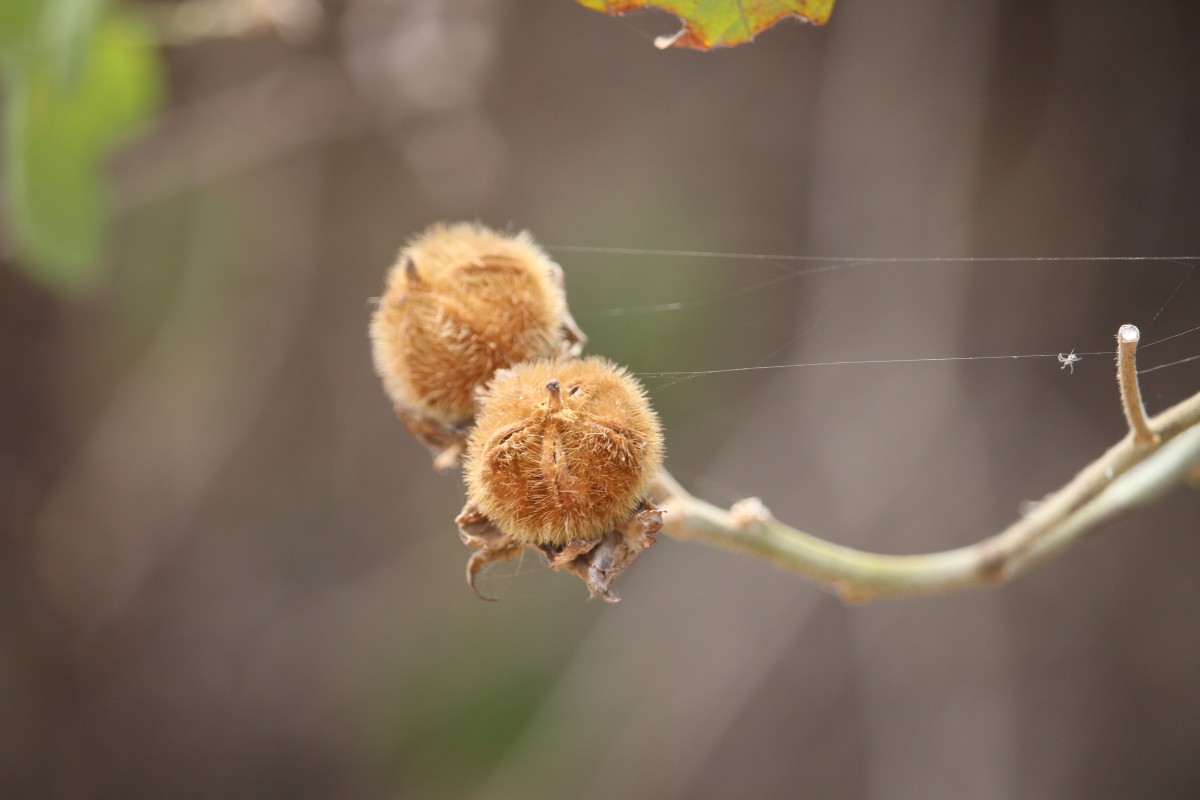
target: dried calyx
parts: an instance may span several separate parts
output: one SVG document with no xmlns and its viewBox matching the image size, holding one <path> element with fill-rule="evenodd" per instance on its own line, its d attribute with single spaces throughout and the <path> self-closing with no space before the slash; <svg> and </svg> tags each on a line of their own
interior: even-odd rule
<svg viewBox="0 0 1200 800">
<path fill-rule="evenodd" d="M 475 550 L 468 563 L 467 578 L 473 590 L 478 572 L 489 562 L 511 559 L 528 547 L 544 554 L 554 569 L 564 569 L 584 579 L 592 596 L 616 602 L 610 583 L 653 543 L 663 515 L 645 499 L 663 458 L 661 427 L 640 384 L 623 369 L 599 358 L 579 359 L 585 339 L 568 312 L 561 270 L 524 232 L 510 237 L 473 224 L 435 225 L 406 245 L 392 269 L 370 326 L 375 365 L 396 411 L 411 432 L 436 453 L 435 466 L 445 468 L 460 465 L 464 455 L 468 502 L 457 520 L 463 541 Z"/>
<path fill-rule="evenodd" d="M 388 276 L 386 288 L 371 321 L 370 332 L 376 369 L 397 413 L 409 429 L 438 455 L 438 468 L 457 466 L 475 409 L 476 393 L 501 369 L 529 359 L 578 356 L 585 340 L 567 310 L 561 269 L 523 232 L 511 237 L 474 224 L 434 225 L 405 246 Z"/>
<path fill-rule="evenodd" d="M 592 595 L 616 602 L 610 582 L 654 542 L 654 534 L 661 526 L 661 513 L 645 500 L 663 456 L 662 430 L 641 386 L 626 371 L 601 358 L 581 360 L 528 362 L 498 373 L 488 389 L 467 444 L 465 471 L 469 500 L 458 520 L 463 541 L 477 550 L 467 565 L 468 581 L 474 588 L 475 576 L 486 563 L 514 558 L 525 546 L 543 552 L 554 569 L 566 569 L 584 579 Z"/>
</svg>

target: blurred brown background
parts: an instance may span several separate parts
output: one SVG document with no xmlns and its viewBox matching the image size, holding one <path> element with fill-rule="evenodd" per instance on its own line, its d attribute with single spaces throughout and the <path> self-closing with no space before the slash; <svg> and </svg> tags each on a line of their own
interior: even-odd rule
<svg viewBox="0 0 1200 800">
<path fill-rule="evenodd" d="M 621 581 L 622 606 L 588 603 L 583 586 L 528 559 L 484 578 L 501 603 L 479 603 L 462 582 L 466 552 L 452 523 L 463 492 L 396 423 L 372 371 L 365 335 L 368 304 L 401 242 L 433 220 L 466 218 L 531 230 L 545 244 L 825 255 L 1200 255 L 1200 6 L 1191 0 L 840 1 L 828 28 L 783 24 L 750 46 L 708 54 L 655 51 L 650 39 L 675 27 L 658 14 L 611 20 L 564 0 L 360 0 L 329 4 L 310 35 L 215 41 L 169 50 L 170 106 L 161 123 L 114 165 L 117 216 L 104 288 L 79 301 L 56 299 L 5 264 L 0 274 L 0 790 L 3 798 L 1100 798 L 1200 796 L 1200 496 L 1182 491 L 1018 582 L 999 590 L 849 608 L 795 577 L 732 555 L 665 539 Z M 840 542 L 898 553 L 964 545 L 996 530 L 1124 434 L 1109 358 L 1091 355 L 1068 374 L 1052 359 L 832 367 L 647 381 L 667 428 L 671 469 L 696 492 L 724 503 L 755 493 L 782 519 Z M 1178 262 L 865 265 L 792 278 L 753 292 L 794 263 L 554 252 L 565 268 L 572 307 L 597 352 L 647 372 L 839 360 L 1108 350 L 1118 324 L 1135 322 L 1151 341 L 1200 325 L 1200 273 L 1161 308 L 1190 267 Z M 1146 375 L 1146 401 L 1154 411 L 1197 391 L 1200 361 Z M 1143 367 L 1200 353 L 1196 333 L 1142 352 Z M 634 309 L 670 301 L 694 304 L 674 312 Z"/>
</svg>

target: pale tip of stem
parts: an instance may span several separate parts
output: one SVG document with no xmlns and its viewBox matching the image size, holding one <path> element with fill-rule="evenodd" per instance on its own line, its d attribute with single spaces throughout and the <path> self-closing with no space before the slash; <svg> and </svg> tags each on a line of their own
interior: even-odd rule
<svg viewBox="0 0 1200 800">
<path fill-rule="evenodd" d="M 1134 324 L 1121 325 L 1117 335 L 1118 344 L 1117 375 L 1123 408 L 1127 421 L 1137 444 L 1148 445 L 1156 443 L 1160 438 L 1150 427 L 1141 396 L 1136 366 L 1136 352 L 1141 333 Z"/>
</svg>

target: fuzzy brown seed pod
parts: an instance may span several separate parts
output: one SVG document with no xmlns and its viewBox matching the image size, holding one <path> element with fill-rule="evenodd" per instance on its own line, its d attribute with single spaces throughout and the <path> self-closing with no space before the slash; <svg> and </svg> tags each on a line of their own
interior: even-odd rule
<svg viewBox="0 0 1200 800">
<path fill-rule="evenodd" d="M 579 354 L 583 339 L 567 310 L 560 268 L 537 246 L 526 231 L 509 237 L 476 224 L 436 224 L 415 238 L 404 248 L 387 278 L 387 285 L 369 326 L 375 366 L 396 409 L 412 431 L 436 449 L 448 448 L 475 411 L 476 391 L 487 383 L 497 370 L 525 360 Z"/>
<path fill-rule="evenodd" d="M 467 444 L 466 473 L 469 503 L 515 541 L 541 547 L 596 542 L 639 509 L 664 455 L 661 426 L 639 382 L 604 358 L 590 358 L 567 362 L 542 361 L 522 364 L 501 372 L 490 385 Z"/>
</svg>

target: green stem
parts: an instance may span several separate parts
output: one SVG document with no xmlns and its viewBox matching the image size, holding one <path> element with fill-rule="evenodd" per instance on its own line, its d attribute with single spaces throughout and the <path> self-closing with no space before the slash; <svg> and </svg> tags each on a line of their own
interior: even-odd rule
<svg viewBox="0 0 1200 800">
<path fill-rule="evenodd" d="M 1200 462 L 1200 397 L 1198 393 L 1145 423 L 1154 436 L 1148 441 L 1140 425 L 1058 491 L 1045 498 L 1030 513 L 997 534 L 970 546 L 922 555 L 887 555 L 867 552 L 831 543 L 773 519 L 760 505 L 758 514 L 721 509 L 691 495 L 664 469 L 659 477 L 654 495 L 666 508 L 664 529 L 675 538 L 699 540 L 765 560 L 808 577 L 835 590 L 846 602 L 864 602 L 881 597 L 938 593 L 1002 583 L 1075 544 L 1113 517 L 1154 500 L 1182 481 Z"/>
</svg>

